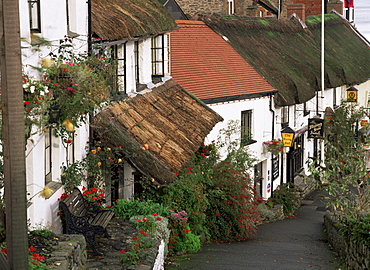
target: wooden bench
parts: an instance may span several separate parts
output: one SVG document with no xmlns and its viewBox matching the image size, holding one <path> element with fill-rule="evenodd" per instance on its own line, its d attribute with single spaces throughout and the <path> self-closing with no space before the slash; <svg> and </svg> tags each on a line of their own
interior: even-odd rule
<svg viewBox="0 0 370 270">
<path fill-rule="evenodd" d="M 65 231 L 68 234 L 82 234 L 97 255 L 102 255 L 98 252 L 95 238 L 95 234 L 102 235 L 108 238 L 109 236 L 106 229 L 107 225 L 114 215 L 113 210 L 103 209 L 94 201 L 94 202 L 86 200 L 79 189 L 75 188 L 73 192 L 65 199 L 59 201 L 59 206 L 63 213 L 63 218 L 62 219 Z"/>
</svg>

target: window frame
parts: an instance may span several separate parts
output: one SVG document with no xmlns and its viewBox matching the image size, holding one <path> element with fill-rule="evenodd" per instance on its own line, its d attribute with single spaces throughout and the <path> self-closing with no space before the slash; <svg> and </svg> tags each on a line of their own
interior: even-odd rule
<svg viewBox="0 0 370 270">
<path fill-rule="evenodd" d="M 164 34 L 161 34 L 151 38 L 151 53 L 152 73 L 152 78 L 157 78 L 166 76 L 165 75 L 165 38 Z M 158 69 L 158 65 L 160 66 Z"/>
<path fill-rule="evenodd" d="M 289 107 L 287 106 L 283 106 L 285 107 L 281 107 L 281 124 L 282 128 L 284 128 L 288 126 L 289 124 Z"/>
<path fill-rule="evenodd" d="M 253 110 L 243 110 L 245 111 L 241 111 L 241 144 L 244 145 L 248 145 L 256 142 L 257 141 L 253 140 Z"/>
<path fill-rule="evenodd" d="M 45 181 L 45 185 L 51 182 L 52 180 L 52 132 L 53 134 L 51 126 L 50 128 L 45 131 L 44 134 L 45 138 L 44 153 L 45 157 L 44 158 L 44 169 Z"/>
<path fill-rule="evenodd" d="M 136 40 L 134 43 L 134 63 L 135 81 L 138 86 L 140 83 L 140 64 L 139 59 L 140 61 L 139 55 L 140 57 L 140 51 L 139 47 L 140 45 L 140 41 Z"/>
<path fill-rule="evenodd" d="M 41 21 L 40 0 L 28 0 L 29 16 L 30 31 L 34 33 L 41 33 Z M 33 27 L 35 20 L 36 22 L 36 27 Z M 36 10 L 35 13 L 33 12 L 34 8 Z M 36 14 L 37 18 L 33 18 Z"/>
<path fill-rule="evenodd" d="M 115 93 L 113 94 L 125 93 L 126 95 L 127 91 L 127 44 L 125 43 L 124 43 L 112 46 L 112 50 L 113 58 L 116 62 L 117 66 L 116 73 L 116 78 L 114 81 L 114 89 Z M 119 50 L 118 46 L 123 46 L 119 49 L 121 49 L 121 56 L 118 56 L 118 50 Z M 122 79 L 119 78 L 124 78 Z"/>
</svg>

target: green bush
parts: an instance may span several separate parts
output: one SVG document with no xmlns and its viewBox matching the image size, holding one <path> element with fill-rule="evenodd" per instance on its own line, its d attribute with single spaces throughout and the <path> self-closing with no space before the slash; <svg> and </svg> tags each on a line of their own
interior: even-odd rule
<svg viewBox="0 0 370 270">
<path fill-rule="evenodd" d="M 115 202 L 112 207 L 117 217 L 120 217 L 128 219 L 134 216 L 143 215 L 152 215 L 154 212 L 160 216 L 168 217 L 170 213 L 169 211 L 169 207 L 159 203 L 156 203 L 150 200 L 148 201 L 130 200 L 120 199 Z"/>
<path fill-rule="evenodd" d="M 348 239 L 353 242 L 358 243 L 363 243 L 370 247 L 370 214 L 365 215 L 367 216 L 357 218 L 353 218 L 348 216 L 342 216 L 340 223 L 340 233 L 346 237 Z"/>
<path fill-rule="evenodd" d="M 284 213 L 285 216 L 289 216 L 293 215 L 295 211 L 299 208 L 300 204 L 300 199 L 298 195 L 295 187 L 293 183 L 286 183 L 282 185 L 279 185 L 277 189 L 274 191 L 272 200 L 274 204 L 282 204 Z"/>
</svg>

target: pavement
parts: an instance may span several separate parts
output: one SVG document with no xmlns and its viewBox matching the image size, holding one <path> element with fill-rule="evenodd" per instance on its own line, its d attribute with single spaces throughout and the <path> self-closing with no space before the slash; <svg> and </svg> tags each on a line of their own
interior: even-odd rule
<svg viewBox="0 0 370 270">
<path fill-rule="evenodd" d="M 339 260 L 329 246 L 323 228 L 323 217 L 326 211 L 325 204 L 321 199 L 319 191 L 315 191 L 302 200 L 302 206 L 297 210 L 294 218 L 289 218 L 279 221 L 260 225 L 257 234 L 249 240 L 235 243 L 215 244 L 205 244 L 199 252 L 194 254 L 189 254 L 169 259 L 165 267 L 166 270 L 178 269 L 201 270 L 243 270 L 247 269 L 268 270 L 280 270 L 323 269 L 328 270 L 341 269 Z"/>
</svg>

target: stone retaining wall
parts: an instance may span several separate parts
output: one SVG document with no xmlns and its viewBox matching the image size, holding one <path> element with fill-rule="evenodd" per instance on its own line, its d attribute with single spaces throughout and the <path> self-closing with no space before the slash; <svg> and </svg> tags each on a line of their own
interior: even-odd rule
<svg viewBox="0 0 370 270">
<path fill-rule="evenodd" d="M 83 235 L 69 235 L 65 234 L 63 235 L 58 235 L 59 241 L 58 246 L 54 246 L 55 249 L 47 260 L 47 262 L 51 264 L 49 268 L 51 269 L 64 270 L 87 270 L 86 262 L 87 258 L 86 247 L 86 243 L 85 239 Z"/>
<path fill-rule="evenodd" d="M 346 266 L 346 269 L 363 270 L 370 269 L 370 248 L 364 244 L 347 241 L 344 236 L 339 233 L 338 229 L 335 224 L 339 224 L 338 223 L 332 213 L 327 212 L 324 217 L 324 224 L 329 242 L 335 251 L 339 255 L 343 262 Z"/>
</svg>

